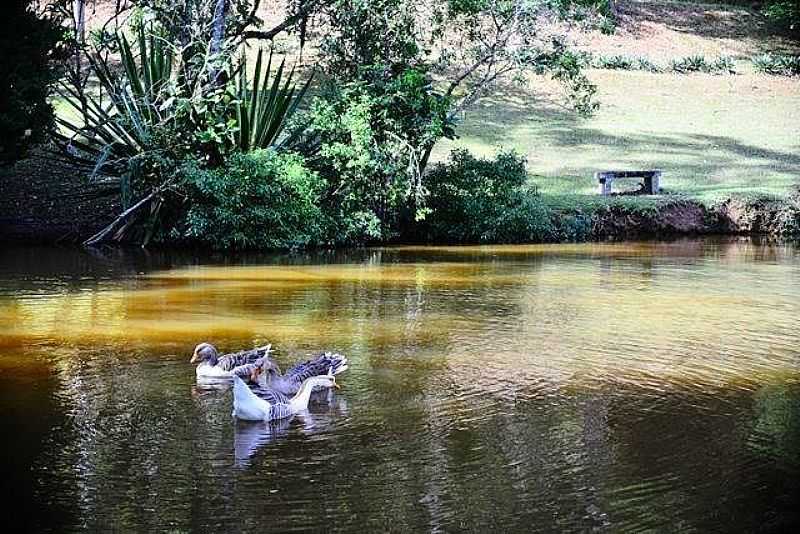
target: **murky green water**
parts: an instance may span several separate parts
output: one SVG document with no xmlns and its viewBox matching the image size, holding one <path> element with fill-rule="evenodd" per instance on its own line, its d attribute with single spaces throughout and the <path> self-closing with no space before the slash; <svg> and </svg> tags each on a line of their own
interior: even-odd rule
<svg viewBox="0 0 800 534">
<path fill-rule="evenodd" d="M 399 248 L 291 256 L 195 257 L 187 254 L 89 253 L 68 249 L 5 249 L 0 256 L 0 424 L 4 463 L 4 506 L 37 530 L 208 531 L 522 531 L 775 531 L 800 525 L 800 262 L 800 248 L 733 241 L 473 248 Z M 283 366 L 320 349 L 339 350 L 351 358 L 341 391 L 312 405 L 308 413 L 274 426 L 233 422 L 230 391 L 198 388 L 188 359 L 194 345 L 205 339 L 228 351 L 273 342 Z"/>
</svg>

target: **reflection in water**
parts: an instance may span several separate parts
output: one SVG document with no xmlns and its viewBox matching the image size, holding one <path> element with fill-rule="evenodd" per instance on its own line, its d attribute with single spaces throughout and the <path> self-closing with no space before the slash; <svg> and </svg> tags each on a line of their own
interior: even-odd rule
<svg viewBox="0 0 800 534">
<path fill-rule="evenodd" d="M 776 530 L 800 524 L 793 502 L 800 494 L 800 356 L 797 327 L 800 268 L 798 249 L 743 240 L 505 247 L 405 247 L 299 255 L 204 258 L 166 254 L 93 256 L 72 250 L 20 249 L 0 258 L 0 403 L 9 451 L 28 446 L 30 454 L 9 476 L 49 512 L 27 516 L 41 529 L 120 530 L 262 531 L 265 513 L 277 530 L 489 530 L 558 531 L 671 529 L 693 531 Z M 228 351 L 272 342 L 283 366 L 321 349 L 346 353 L 351 367 L 341 378 L 342 392 L 314 401 L 307 412 L 273 425 L 236 423 L 232 418 L 229 384 L 197 384 L 188 359 L 195 344 L 205 339 Z"/>
<path fill-rule="evenodd" d="M 347 404 L 345 400 L 337 397 L 331 392 L 314 393 L 309 410 L 288 418 L 262 423 L 257 423 L 242 421 L 235 421 L 234 438 L 235 463 L 238 467 L 250 465 L 250 459 L 261 449 L 266 445 L 276 443 L 279 438 L 288 434 L 291 427 L 296 427 L 304 436 L 311 436 L 329 431 L 336 422 L 347 415 Z"/>
</svg>

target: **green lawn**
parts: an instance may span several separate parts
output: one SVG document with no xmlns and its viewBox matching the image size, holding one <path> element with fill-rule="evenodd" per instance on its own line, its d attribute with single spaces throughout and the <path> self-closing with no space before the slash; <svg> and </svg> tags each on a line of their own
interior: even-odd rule
<svg viewBox="0 0 800 534">
<path fill-rule="evenodd" d="M 522 92 L 482 101 L 466 115 L 458 130 L 461 139 L 440 143 L 433 157 L 441 161 L 454 146 L 463 146 L 478 154 L 490 156 L 500 147 L 513 148 L 527 155 L 529 171 L 542 193 L 576 195 L 596 195 L 595 171 L 605 169 L 639 169 L 658 168 L 664 171 L 662 187 L 671 193 L 684 194 L 705 202 L 712 202 L 734 195 L 783 197 L 800 183 L 800 80 L 756 75 L 725 76 L 660 74 L 620 71 L 593 71 L 590 75 L 598 86 L 601 107 L 594 117 L 582 119 L 555 104 L 551 96 Z"/>
</svg>

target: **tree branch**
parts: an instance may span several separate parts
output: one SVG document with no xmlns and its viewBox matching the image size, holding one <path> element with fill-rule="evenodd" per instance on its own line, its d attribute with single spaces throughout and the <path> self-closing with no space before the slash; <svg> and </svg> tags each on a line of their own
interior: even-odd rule
<svg viewBox="0 0 800 534">
<path fill-rule="evenodd" d="M 286 31 L 304 19 L 316 8 L 320 5 L 332 1 L 330 0 L 311 0 L 303 6 L 295 13 L 276 26 L 269 30 L 264 31 L 260 30 L 248 30 L 243 33 L 244 40 L 252 39 L 271 40 L 282 32 Z"/>
<path fill-rule="evenodd" d="M 83 246 L 90 246 L 98 244 L 108 239 L 110 235 L 118 230 L 130 224 L 134 216 L 151 202 L 155 197 L 163 192 L 167 185 L 158 188 L 119 215 L 113 222 L 97 233 L 83 242 Z"/>
</svg>

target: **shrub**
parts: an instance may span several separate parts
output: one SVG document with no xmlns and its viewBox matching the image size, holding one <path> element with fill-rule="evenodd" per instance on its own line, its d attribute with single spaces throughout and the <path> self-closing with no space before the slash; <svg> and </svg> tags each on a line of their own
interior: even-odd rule
<svg viewBox="0 0 800 534">
<path fill-rule="evenodd" d="M 618 55 L 612 56 L 599 56 L 594 59 L 593 64 L 595 68 L 615 70 L 638 70 L 650 72 L 662 72 L 663 69 L 646 58 L 642 57 L 635 57 Z"/>
<path fill-rule="evenodd" d="M 494 160 L 476 158 L 464 150 L 452 151 L 449 163 L 436 164 L 424 178 L 424 185 L 428 191 L 427 206 L 429 213 L 420 224 L 421 236 L 428 240 L 455 242 L 506 243 L 548 240 L 550 233 L 549 211 L 544 207 L 534 189 L 526 187 L 527 176 L 524 159 L 513 152 L 500 153 Z"/>
<path fill-rule="evenodd" d="M 796 33 L 800 33 L 800 3 L 796 0 L 768 0 L 763 10 L 763 12 L 767 18 L 779 27 L 790 32 Z"/>
<path fill-rule="evenodd" d="M 403 223 L 414 219 L 416 209 L 421 201 L 420 174 L 427 148 L 442 136 L 453 137 L 453 128 L 447 116 L 448 100 L 433 91 L 430 79 L 424 69 L 398 65 L 390 68 L 374 66 L 362 71 L 363 80 L 328 87 L 323 96 L 315 99 L 307 112 L 296 121 L 294 135 L 298 140 L 297 149 L 305 155 L 310 166 L 325 179 L 328 187 L 323 197 L 322 206 L 336 222 L 329 240 L 341 243 L 349 243 L 391 239 L 399 234 Z"/>
<path fill-rule="evenodd" d="M 722 56 L 712 61 L 707 60 L 704 56 L 698 55 L 694 55 L 671 61 L 670 66 L 671 70 L 678 73 L 701 72 L 713 74 L 735 73 L 735 67 L 732 58 L 726 56 Z"/>
<path fill-rule="evenodd" d="M 708 72 L 715 74 L 735 74 L 735 66 L 734 62 L 732 58 L 728 56 L 720 56 L 714 61 L 710 64 Z"/>
<path fill-rule="evenodd" d="M 318 175 L 307 168 L 302 157 L 295 154 L 277 153 L 268 148 L 249 153 L 232 155 L 223 166 L 213 169 L 201 169 L 193 164 L 184 170 L 184 179 L 191 196 L 191 205 L 185 218 L 185 237 L 221 249 L 288 248 L 301 247 L 319 243 L 324 233 L 325 221 L 318 204 L 319 196 L 324 188 L 324 182 Z"/>
<path fill-rule="evenodd" d="M 599 56 L 594 60 L 593 65 L 594 67 L 602 69 L 619 70 L 632 70 L 635 68 L 632 58 L 620 55 L 615 55 L 613 56 Z"/>
<path fill-rule="evenodd" d="M 43 11 L 36 8 L 37 4 L 29 0 L 12 0 L 3 4 L 4 12 L 0 27 L 0 55 L 4 64 L 0 71 L 0 162 L 9 162 L 21 158 L 32 144 L 42 140 L 45 134 L 53 125 L 53 110 L 47 99 L 51 83 L 56 79 L 57 72 L 54 66 L 58 60 L 64 57 L 64 50 L 61 46 L 64 34 L 60 27 L 60 16 L 53 10 Z"/>
<path fill-rule="evenodd" d="M 771 75 L 794 76 L 800 75 L 800 56 L 785 55 L 777 54 L 763 54 L 752 59 L 756 71 Z"/>
<path fill-rule="evenodd" d="M 604 34 L 613 34 L 616 29 L 616 24 L 614 15 L 611 11 L 608 0 L 550 0 L 550 4 L 559 15 L 564 19 L 568 19 L 578 22 L 586 30 L 597 29 Z"/>
</svg>

